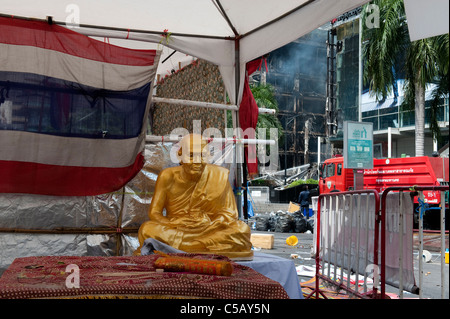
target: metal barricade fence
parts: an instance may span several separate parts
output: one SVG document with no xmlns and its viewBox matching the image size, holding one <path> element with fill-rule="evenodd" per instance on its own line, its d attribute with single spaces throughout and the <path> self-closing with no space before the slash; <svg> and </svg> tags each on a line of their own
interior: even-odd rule
<svg viewBox="0 0 450 319">
<path fill-rule="evenodd" d="M 307 298 L 316 295 L 317 300 L 320 294 L 326 298 L 319 288 L 319 279 L 339 289 L 342 289 L 360 298 L 379 298 L 378 289 L 379 268 L 380 204 L 380 196 L 376 190 L 360 190 L 356 191 L 340 192 L 319 195 L 316 219 L 316 286 Z M 380 283 L 381 299 L 385 293 L 385 283 L 382 279 Z M 361 281 L 359 274 L 363 274 Z M 352 280 L 352 272 L 355 274 Z M 373 271 L 373 281 L 371 276 Z M 381 262 L 384 260 L 382 255 Z M 361 284 L 362 289 L 358 288 Z"/>
<path fill-rule="evenodd" d="M 417 192 L 419 204 L 419 256 L 423 256 L 423 217 L 425 210 L 424 191 L 441 191 L 440 214 L 440 218 L 441 266 L 441 298 L 445 299 L 445 285 L 449 283 L 445 279 L 444 261 L 445 243 L 445 191 L 449 192 L 449 186 L 422 186 L 402 187 L 390 187 L 384 190 L 381 197 L 381 213 L 380 218 L 381 226 L 381 244 L 380 249 L 381 257 L 380 270 L 381 274 L 380 279 L 381 283 L 386 282 L 386 240 L 387 220 L 386 222 L 387 207 L 386 203 L 389 194 L 393 192 L 404 193 L 402 192 L 412 193 L 412 195 Z M 398 196 L 400 209 L 398 210 L 399 214 L 396 219 L 398 220 L 398 229 L 405 229 L 405 213 L 402 207 L 405 204 L 402 195 Z M 399 265 L 404 265 L 404 245 L 409 243 L 404 243 L 403 236 L 399 236 L 398 247 L 393 247 L 398 253 L 397 257 Z M 419 284 L 418 288 L 419 298 L 422 298 L 423 290 L 423 258 L 419 258 Z M 399 298 L 403 298 L 404 279 L 403 272 L 403 267 L 399 267 L 398 284 L 399 294 Z M 411 203 L 413 200 L 413 196 L 410 197 Z"/>
<path fill-rule="evenodd" d="M 403 289 L 419 294 L 422 299 L 423 285 L 423 258 L 419 258 L 419 287 L 415 286 L 413 263 L 413 209 L 414 195 L 419 195 L 419 256 L 423 256 L 423 214 L 427 208 L 424 199 L 423 191 L 441 191 L 440 211 L 441 257 L 441 298 L 445 298 L 445 287 L 446 283 L 444 267 L 445 237 L 445 198 L 444 191 L 449 191 L 449 186 L 433 186 L 425 187 L 414 186 L 410 187 L 389 187 L 381 195 L 375 190 L 368 190 L 341 192 L 323 194 L 318 197 L 315 229 L 316 235 L 315 241 L 316 265 L 316 287 L 307 297 L 314 296 L 319 299 L 319 294 L 326 298 L 319 288 L 319 279 L 333 286 L 337 289 L 342 289 L 360 298 L 386 298 L 386 283 L 399 289 L 399 298 L 403 298 Z M 360 273 L 363 278 L 359 280 Z"/>
</svg>

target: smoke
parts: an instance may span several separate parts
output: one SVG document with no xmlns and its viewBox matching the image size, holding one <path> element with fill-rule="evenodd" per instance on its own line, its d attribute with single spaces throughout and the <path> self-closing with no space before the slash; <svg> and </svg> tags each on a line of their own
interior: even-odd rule
<svg viewBox="0 0 450 319">
<path fill-rule="evenodd" d="M 287 132 L 285 137 L 287 142 L 288 158 L 287 166 L 294 166 L 317 161 L 317 135 L 325 135 L 325 113 L 327 69 L 327 46 L 328 30 L 324 28 L 319 28 L 283 47 L 270 53 L 268 58 L 269 70 L 265 80 L 274 86 L 280 111 L 279 118 Z M 309 131 L 305 137 L 305 130 Z M 306 130 L 305 123 L 309 124 Z M 294 122 L 292 117 L 296 117 Z"/>
<path fill-rule="evenodd" d="M 267 78 L 267 82 L 272 82 L 271 72 L 278 74 L 283 74 L 285 80 L 276 79 L 275 86 L 284 93 L 298 93 L 304 96 L 318 96 L 325 97 L 326 91 L 327 62 L 326 49 L 327 31 L 322 29 L 317 29 L 289 44 L 271 53 L 269 59 L 270 68 Z"/>
</svg>

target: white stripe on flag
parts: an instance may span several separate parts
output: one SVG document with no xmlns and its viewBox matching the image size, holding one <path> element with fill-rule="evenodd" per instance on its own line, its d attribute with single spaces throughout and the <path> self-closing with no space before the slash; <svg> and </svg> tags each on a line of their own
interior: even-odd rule
<svg viewBox="0 0 450 319">
<path fill-rule="evenodd" d="M 0 43 L 0 59 L 1 71 L 32 73 L 65 80 L 103 89 L 122 91 L 130 90 L 138 88 L 152 81 L 158 65 L 159 55 L 156 56 L 153 66 L 138 66 L 122 65 L 96 61 L 78 57 L 56 51 L 29 46 L 15 45 L 4 44 Z"/>
<path fill-rule="evenodd" d="M 144 149 L 145 136 L 141 135 L 135 138 L 125 139 L 95 139 L 71 137 L 65 137 L 18 131 L 0 131 L 0 143 L 1 147 L 0 156 L 0 160 L 8 161 L 29 162 L 34 162 L 42 164 L 69 166 L 92 167 L 107 167 L 111 168 L 120 167 L 125 167 L 133 164 L 138 153 Z"/>
</svg>

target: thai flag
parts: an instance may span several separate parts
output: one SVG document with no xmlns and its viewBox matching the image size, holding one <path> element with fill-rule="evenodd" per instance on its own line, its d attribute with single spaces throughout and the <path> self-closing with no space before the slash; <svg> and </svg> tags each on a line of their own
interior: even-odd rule
<svg viewBox="0 0 450 319">
<path fill-rule="evenodd" d="M 42 22 L 0 17 L 0 193 L 21 193 L 54 195 L 83 196 L 107 193 L 119 189 L 136 175 L 142 167 L 148 109 L 150 104 L 152 86 L 159 58 L 159 52 L 154 50 L 131 50 L 95 40 L 63 27 Z"/>
</svg>

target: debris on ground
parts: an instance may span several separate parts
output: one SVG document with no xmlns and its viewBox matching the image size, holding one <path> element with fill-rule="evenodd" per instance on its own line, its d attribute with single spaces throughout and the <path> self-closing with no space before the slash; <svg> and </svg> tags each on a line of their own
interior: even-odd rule
<svg viewBox="0 0 450 319">
<path fill-rule="evenodd" d="M 291 213 L 287 211 L 280 210 L 276 212 L 264 213 L 257 213 L 253 217 L 249 219 L 250 225 L 252 225 L 252 229 L 259 231 L 267 231 L 289 233 L 300 233 L 313 232 L 314 228 L 314 218 L 306 218 L 303 213 L 299 210 Z"/>
</svg>

